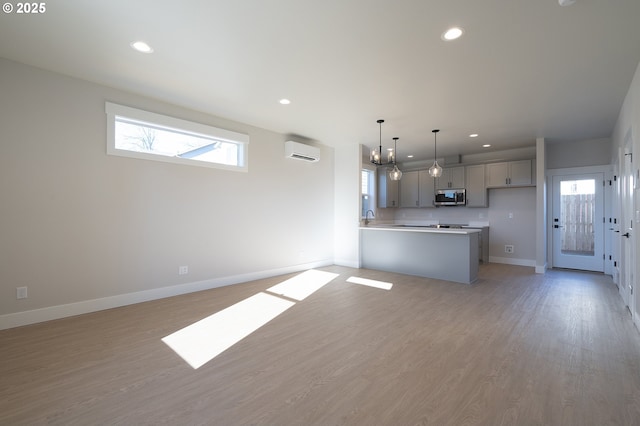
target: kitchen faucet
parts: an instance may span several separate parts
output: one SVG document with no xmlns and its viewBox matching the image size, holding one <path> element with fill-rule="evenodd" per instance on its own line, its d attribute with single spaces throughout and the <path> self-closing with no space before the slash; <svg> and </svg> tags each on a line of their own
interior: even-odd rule
<svg viewBox="0 0 640 426">
<path fill-rule="evenodd" d="M 372 215 L 372 218 L 375 218 L 375 215 L 373 211 L 368 209 L 365 215 L 365 220 L 364 222 L 365 226 L 368 225 L 369 221 L 368 214 L 370 211 Z"/>
</svg>

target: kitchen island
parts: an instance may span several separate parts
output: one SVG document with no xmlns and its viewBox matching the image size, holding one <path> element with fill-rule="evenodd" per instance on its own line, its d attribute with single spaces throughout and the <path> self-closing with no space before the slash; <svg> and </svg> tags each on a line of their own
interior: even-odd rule
<svg viewBox="0 0 640 426">
<path fill-rule="evenodd" d="M 379 270 L 439 279 L 467 284 L 474 282 L 477 278 L 479 266 L 478 237 L 481 230 L 477 229 L 456 229 L 401 225 L 372 225 L 360 227 L 360 266 L 363 268 Z"/>
</svg>

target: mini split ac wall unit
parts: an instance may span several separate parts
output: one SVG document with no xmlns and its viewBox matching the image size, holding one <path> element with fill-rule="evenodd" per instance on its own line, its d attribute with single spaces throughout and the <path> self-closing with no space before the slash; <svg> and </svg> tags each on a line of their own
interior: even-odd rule
<svg viewBox="0 0 640 426">
<path fill-rule="evenodd" d="M 285 157 L 295 159 L 311 162 L 315 162 L 319 161 L 320 157 L 320 149 L 312 146 L 293 141 L 285 141 Z"/>
</svg>

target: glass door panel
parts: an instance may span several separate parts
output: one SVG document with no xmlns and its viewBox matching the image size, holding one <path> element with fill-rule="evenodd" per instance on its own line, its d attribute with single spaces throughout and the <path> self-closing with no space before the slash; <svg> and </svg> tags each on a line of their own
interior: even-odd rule
<svg viewBox="0 0 640 426">
<path fill-rule="evenodd" d="M 590 174 L 571 175 L 563 176 L 559 175 L 553 176 L 553 220 L 552 225 L 553 263 L 554 267 L 596 271 L 604 272 L 604 238 L 603 234 L 604 200 L 602 183 L 604 178 L 603 173 L 592 173 Z"/>
<path fill-rule="evenodd" d="M 594 256 L 595 230 L 594 224 L 595 208 L 595 179 L 586 179 L 584 180 L 562 180 L 560 188 L 560 220 L 561 250 L 563 254 Z"/>
</svg>

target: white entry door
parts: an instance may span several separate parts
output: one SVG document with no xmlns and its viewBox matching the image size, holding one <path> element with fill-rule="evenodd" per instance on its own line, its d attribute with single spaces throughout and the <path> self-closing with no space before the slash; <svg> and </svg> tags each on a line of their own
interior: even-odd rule
<svg viewBox="0 0 640 426">
<path fill-rule="evenodd" d="M 554 267 L 604 272 L 604 194 L 603 185 L 604 173 L 585 173 L 583 174 L 559 175 L 553 176 L 552 237 Z"/>
</svg>

